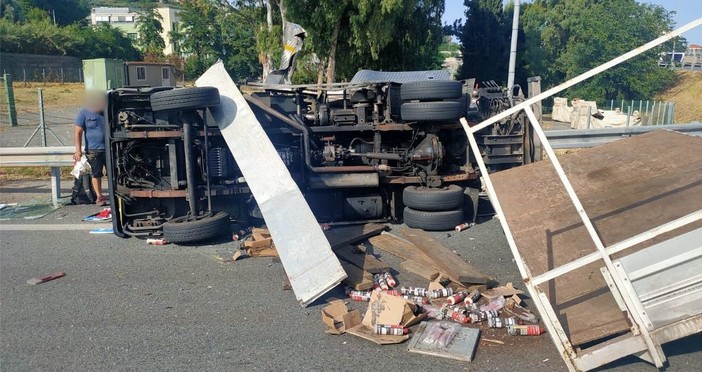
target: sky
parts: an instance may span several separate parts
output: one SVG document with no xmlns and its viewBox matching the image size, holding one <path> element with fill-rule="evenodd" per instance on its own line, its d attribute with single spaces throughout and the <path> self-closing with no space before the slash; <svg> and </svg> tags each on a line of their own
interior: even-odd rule
<svg viewBox="0 0 702 372">
<path fill-rule="evenodd" d="M 702 0 L 640 0 L 638 1 L 660 5 L 669 10 L 676 11 L 677 13 L 674 18 L 678 27 L 690 22 L 697 18 L 702 17 Z M 454 19 L 463 18 L 465 9 L 463 4 L 464 0 L 445 0 L 445 11 L 443 17 L 443 23 L 453 23 Z M 702 26 L 700 26 L 682 35 L 686 37 L 688 44 L 695 44 L 702 45 Z"/>
</svg>

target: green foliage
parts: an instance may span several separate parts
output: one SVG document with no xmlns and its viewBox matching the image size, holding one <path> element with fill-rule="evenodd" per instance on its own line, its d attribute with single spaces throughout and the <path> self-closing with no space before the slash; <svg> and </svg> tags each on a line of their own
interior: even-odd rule
<svg viewBox="0 0 702 372">
<path fill-rule="evenodd" d="M 120 31 L 105 24 L 101 24 L 95 27 L 88 27 L 73 25 L 62 27 L 55 24 L 47 17 L 29 22 L 21 23 L 12 22 L 4 19 L 0 20 L 0 52 L 26 53 L 56 55 L 70 55 L 85 59 L 94 58 L 118 58 L 130 60 L 140 60 L 140 53 L 132 45 L 130 39 Z"/>
<path fill-rule="evenodd" d="M 143 53 L 156 58 L 163 57 L 163 51 L 165 47 L 165 42 L 161 36 L 163 29 L 162 22 L 163 18 L 156 8 L 155 4 L 146 2 L 141 4 L 137 27 L 139 37 L 137 43 Z"/>
<path fill-rule="evenodd" d="M 459 33 L 459 38 L 461 42 L 463 55 L 463 63 L 460 74 L 463 78 L 474 77 L 481 81 L 495 80 L 502 83 L 506 80 L 508 69 L 509 43 L 511 28 L 511 13 L 507 14 L 503 10 L 502 0 L 465 0 L 466 10 L 466 21 Z"/>
<path fill-rule="evenodd" d="M 441 61 L 438 54 L 438 48 L 442 41 L 441 17 L 444 10 L 444 0 L 286 0 L 288 14 L 290 21 L 301 24 L 308 33 L 305 43 L 317 56 L 321 63 L 328 63 L 333 52 L 336 62 L 335 77 L 344 80 L 350 79 L 359 69 L 381 69 L 390 71 L 431 69 L 440 67 Z M 338 27 L 338 35 L 333 31 Z"/>
<path fill-rule="evenodd" d="M 252 26 L 241 21 L 244 15 L 229 6 L 223 6 L 216 2 L 207 0 L 182 0 L 180 6 L 181 30 L 172 36 L 185 56 L 185 69 L 186 79 L 197 77 L 218 60 L 221 59 L 232 76 L 236 80 L 243 80 L 261 75 L 256 52 L 256 37 Z"/>
<path fill-rule="evenodd" d="M 526 38 L 526 51 L 524 55 L 524 69 L 522 75 L 541 75 L 547 85 L 553 85 L 582 73 L 658 37 L 672 27 L 671 14 L 660 6 L 639 3 L 634 0 L 537 0 L 527 6 L 524 12 L 523 25 Z M 672 71 L 657 67 L 657 53 L 663 49 L 645 53 L 625 63 L 596 76 L 568 90 L 567 97 L 581 97 L 592 100 L 629 99 L 648 99 L 675 81 L 675 76 Z"/>
<path fill-rule="evenodd" d="M 55 18 L 56 23 L 60 25 L 67 25 L 78 22 L 82 22 L 86 17 L 90 15 L 90 7 L 86 0 L 12 0 L 11 3 L 17 3 L 23 14 L 27 14 L 31 9 L 35 8 L 40 9 L 47 13 L 52 20 Z"/>
</svg>

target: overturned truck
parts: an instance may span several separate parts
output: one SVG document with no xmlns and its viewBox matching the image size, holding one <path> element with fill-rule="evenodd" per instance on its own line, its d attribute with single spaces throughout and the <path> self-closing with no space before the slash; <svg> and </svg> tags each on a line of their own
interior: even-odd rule
<svg viewBox="0 0 702 372">
<path fill-rule="evenodd" d="M 277 84 L 260 84 L 241 87 L 247 101 L 320 222 L 343 224 L 373 221 L 404 221 L 408 226 L 430 230 L 447 230 L 476 217 L 479 174 L 467 146 L 467 138 L 458 120 L 466 116 L 481 120 L 524 100 L 520 88 L 514 97 L 494 83 L 484 83 L 476 90 L 473 81 L 451 81 L 446 71 L 400 72 L 380 72 L 363 70 L 348 83 L 326 86 Z M 108 92 L 107 122 L 108 172 L 111 203 L 115 206 L 114 231 L 119 236 L 163 236 L 171 242 L 188 242 L 209 239 L 229 230 L 230 220 L 246 227 L 262 222 L 262 217 L 241 173 L 211 116 L 210 109 L 220 104 L 219 92 L 213 87 L 179 88 L 125 87 Z M 502 120 L 480 133 L 484 159 L 492 169 L 502 169 L 531 162 L 533 152 L 525 116 L 519 114 Z"/>
</svg>

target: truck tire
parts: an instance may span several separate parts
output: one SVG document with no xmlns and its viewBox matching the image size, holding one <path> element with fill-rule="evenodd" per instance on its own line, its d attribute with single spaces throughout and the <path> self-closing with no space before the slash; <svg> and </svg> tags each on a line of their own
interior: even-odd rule
<svg viewBox="0 0 702 372">
<path fill-rule="evenodd" d="M 464 204 L 464 199 L 463 188 L 457 185 L 448 185 L 447 187 L 439 188 L 433 188 L 414 186 L 408 186 L 403 191 L 403 202 L 406 207 L 421 211 L 444 211 L 459 208 Z"/>
<path fill-rule="evenodd" d="M 454 99 L 459 98 L 462 94 L 462 84 L 460 81 L 444 80 L 426 80 L 424 81 L 417 81 L 404 83 L 401 87 L 401 98 L 404 100 L 432 100 Z"/>
<path fill-rule="evenodd" d="M 186 216 L 174 218 L 163 224 L 163 237 L 167 242 L 176 243 L 191 243 L 209 240 L 232 232 L 228 213 L 220 211 L 213 214 L 213 215 L 192 221 L 188 221 Z"/>
<path fill-rule="evenodd" d="M 403 214 L 404 222 L 408 227 L 431 231 L 443 231 L 452 230 L 458 225 L 464 222 L 464 213 L 462 208 L 445 211 L 420 211 L 407 207 L 405 207 Z"/>
<path fill-rule="evenodd" d="M 182 110 L 204 108 L 218 105 L 220 102 L 220 96 L 217 88 L 211 87 L 196 87 L 192 88 L 183 88 L 161 91 L 153 93 L 150 97 L 151 109 L 155 111 Z"/>
<path fill-rule="evenodd" d="M 461 102 L 455 101 L 439 101 L 435 102 L 413 102 L 401 104 L 401 116 L 403 121 L 454 121 L 463 116 L 462 110 L 463 106 Z"/>
</svg>

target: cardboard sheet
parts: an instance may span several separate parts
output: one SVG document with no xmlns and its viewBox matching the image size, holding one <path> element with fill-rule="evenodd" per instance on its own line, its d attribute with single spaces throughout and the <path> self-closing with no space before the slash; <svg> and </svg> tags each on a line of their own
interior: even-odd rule
<svg viewBox="0 0 702 372">
<path fill-rule="evenodd" d="M 340 283 L 346 275 L 319 225 L 295 182 L 249 106 L 220 61 L 208 69 L 196 82 L 197 87 L 209 86 L 218 88 L 221 98 L 221 104 L 212 110 L 212 114 L 250 189 L 257 202 L 272 237 L 276 244 L 277 251 L 298 300 L 304 307 Z"/>
<path fill-rule="evenodd" d="M 411 326 L 417 323 L 426 317 L 426 313 L 422 313 L 418 315 L 413 314 L 417 311 L 417 305 L 397 296 L 393 296 L 381 291 L 377 290 L 373 292 L 366 312 L 361 323 L 351 328 L 345 330 L 349 333 L 376 343 L 382 345 L 399 343 L 409 339 L 409 335 L 398 336 L 388 335 L 376 335 L 373 331 L 373 327 L 378 324 Z"/>
</svg>

